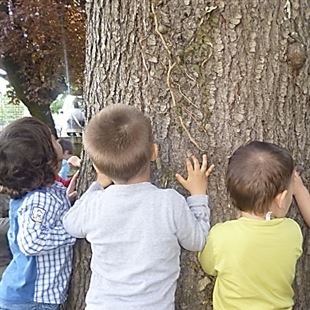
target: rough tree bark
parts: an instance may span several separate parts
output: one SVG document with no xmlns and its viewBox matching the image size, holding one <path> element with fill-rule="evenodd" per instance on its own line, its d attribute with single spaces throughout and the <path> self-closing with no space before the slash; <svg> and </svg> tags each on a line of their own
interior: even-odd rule
<svg viewBox="0 0 310 310">
<path fill-rule="evenodd" d="M 160 158 L 154 168 L 156 180 L 161 186 L 179 188 L 174 179 L 175 171 L 184 171 L 184 159 L 190 152 L 199 155 L 207 151 L 211 163 L 217 166 L 211 178 L 209 191 L 212 203 L 212 223 L 220 222 L 234 217 L 235 213 L 227 198 L 224 181 L 227 159 L 235 148 L 250 140 L 257 139 L 274 142 L 286 147 L 291 151 L 308 186 L 310 181 L 309 73 L 309 23 L 310 11 L 306 0 L 261 1 L 236 0 L 232 1 L 216 0 L 211 1 L 197 0 L 158 0 L 154 1 L 122 0 L 106 1 L 100 0 L 88 2 L 87 47 L 85 96 L 88 118 L 105 106 L 116 103 L 135 105 L 150 116 L 160 148 Z M 204 275 L 197 264 L 196 255 L 182 252 L 182 271 L 176 298 L 176 308 L 194 310 L 211 309 L 212 281 Z M 88 287 L 90 250 L 85 242 L 80 242 L 76 248 L 75 267 L 67 309 L 84 309 L 84 292 Z M 300 223 L 305 237 L 304 254 L 298 264 L 296 282 L 296 309 L 310 309 L 310 267 L 309 232 L 294 205 L 289 214 Z M 85 163 L 81 175 L 81 189 L 85 189 L 91 178 L 90 166 Z"/>
</svg>

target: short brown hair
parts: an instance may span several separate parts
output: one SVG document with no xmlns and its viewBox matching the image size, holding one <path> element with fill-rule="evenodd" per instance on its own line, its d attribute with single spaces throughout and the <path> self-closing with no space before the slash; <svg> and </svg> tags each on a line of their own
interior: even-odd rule
<svg viewBox="0 0 310 310">
<path fill-rule="evenodd" d="M 57 155 L 53 146 L 51 132 L 47 126 L 43 122 L 31 117 L 26 117 L 17 120 L 5 127 L 0 134 L 0 186 L 2 186 L 1 192 L 9 194 L 13 198 L 18 198 L 35 189 L 44 187 L 53 183 L 56 177 L 55 168 L 58 163 Z"/>
<path fill-rule="evenodd" d="M 104 174 L 115 180 L 127 181 L 141 172 L 147 165 L 150 161 L 152 154 L 152 147 L 153 141 L 152 130 L 150 121 L 142 112 L 131 106 L 120 104 L 114 104 L 103 109 L 92 118 L 86 128 L 83 141 L 85 148 L 96 167 Z"/>
<path fill-rule="evenodd" d="M 67 139 L 61 138 L 56 141 L 60 144 L 60 145 L 62 149 L 62 152 L 65 153 L 66 151 L 70 154 L 72 155 L 73 153 L 73 145 L 71 141 Z"/>
<path fill-rule="evenodd" d="M 228 192 L 234 204 L 239 210 L 247 212 L 251 211 L 258 215 L 265 214 L 268 210 L 271 203 L 276 196 L 287 188 L 290 182 L 294 168 L 293 159 L 287 150 L 281 147 L 271 143 L 254 141 L 238 148 L 233 154 L 229 160 L 226 178 Z"/>
</svg>

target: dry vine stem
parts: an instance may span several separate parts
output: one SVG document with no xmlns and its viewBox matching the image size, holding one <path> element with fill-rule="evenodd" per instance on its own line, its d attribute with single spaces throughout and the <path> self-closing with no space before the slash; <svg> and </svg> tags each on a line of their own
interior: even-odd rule
<svg viewBox="0 0 310 310">
<path fill-rule="evenodd" d="M 158 20 L 154 4 L 152 1 L 151 6 L 151 10 L 154 17 L 155 31 L 160 38 L 165 49 L 166 49 L 169 58 L 167 75 L 166 82 L 171 95 L 172 101 L 172 105 L 175 109 L 177 106 L 174 93 L 171 87 L 171 73 L 176 64 L 176 62 L 172 62 L 172 54 L 162 34 L 159 30 L 158 28 L 159 24 L 158 25 Z M 181 116 L 179 115 L 178 114 L 178 118 L 182 127 L 188 136 L 189 140 L 201 151 L 204 152 L 205 150 L 201 148 L 192 136 L 191 134 L 185 125 L 183 120 Z"/>
</svg>

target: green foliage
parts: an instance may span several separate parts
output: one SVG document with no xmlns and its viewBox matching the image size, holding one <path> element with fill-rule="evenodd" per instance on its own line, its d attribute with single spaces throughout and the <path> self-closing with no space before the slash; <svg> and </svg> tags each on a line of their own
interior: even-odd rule
<svg viewBox="0 0 310 310">
<path fill-rule="evenodd" d="M 60 109 L 62 109 L 64 103 L 65 95 L 62 95 L 58 96 L 56 100 L 52 102 L 51 106 L 50 107 L 52 114 L 58 114 Z"/>
<path fill-rule="evenodd" d="M 0 125 L 1 127 L 6 125 L 19 118 L 23 117 L 25 112 L 25 107 L 21 102 L 15 101 L 14 100 L 14 104 L 12 103 L 11 98 L 7 95 L 4 95 L 0 96 Z"/>
<path fill-rule="evenodd" d="M 15 91 L 13 87 L 9 86 L 7 86 L 6 95 L 5 93 L 4 99 L 3 99 L 6 104 L 19 105 L 21 103 L 17 96 Z"/>
</svg>

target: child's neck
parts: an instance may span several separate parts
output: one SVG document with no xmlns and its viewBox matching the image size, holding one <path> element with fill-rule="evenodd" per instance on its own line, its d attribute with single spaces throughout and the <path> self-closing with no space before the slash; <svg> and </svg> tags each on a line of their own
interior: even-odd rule
<svg viewBox="0 0 310 310">
<path fill-rule="evenodd" d="M 252 219 L 261 220 L 266 220 L 266 215 L 257 215 L 253 213 L 247 212 L 245 212 L 241 211 L 241 217 L 244 217 Z"/>
<path fill-rule="evenodd" d="M 114 181 L 113 183 L 117 185 L 126 185 L 141 183 L 145 182 L 149 182 L 150 180 L 150 178 L 133 178 L 127 181 Z"/>
<path fill-rule="evenodd" d="M 139 174 L 126 181 L 120 180 L 113 180 L 113 183 L 117 185 L 134 184 L 146 182 L 149 182 L 150 180 L 150 169 L 146 169 L 143 173 L 139 173 Z"/>
</svg>

